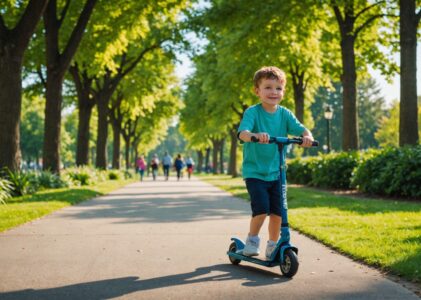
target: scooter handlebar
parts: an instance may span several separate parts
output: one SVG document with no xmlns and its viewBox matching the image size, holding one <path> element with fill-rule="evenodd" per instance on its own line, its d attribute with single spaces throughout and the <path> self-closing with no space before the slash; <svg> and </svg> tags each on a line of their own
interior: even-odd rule
<svg viewBox="0 0 421 300">
<path fill-rule="evenodd" d="M 297 144 L 301 145 L 303 143 L 303 139 L 300 137 L 289 138 L 283 137 L 270 137 L 269 142 L 269 143 L 286 144 Z M 259 142 L 259 139 L 254 136 L 251 137 L 251 142 L 255 142 L 255 143 Z M 317 147 L 319 146 L 319 142 L 316 140 L 312 142 L 312 147 Z"/>
</svg>

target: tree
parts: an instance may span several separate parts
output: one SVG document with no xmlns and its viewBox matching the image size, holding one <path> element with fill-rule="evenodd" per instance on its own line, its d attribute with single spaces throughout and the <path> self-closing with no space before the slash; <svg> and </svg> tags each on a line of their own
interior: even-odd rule
<svg viewBox="0 0 421 300">
<path fill-rule="evenodd" d="M 96 103 L 93 93 L 94 76 L 90 76 L 85 68 L 80 68 L 78 64 L 74 63 L 69 69 L 70 74 L 71 74 L 76 88 L 77 94 L 78 122 L 76 157 L 76 165 L 78 166 L 87 165 L 89 160 L 89 151 L 90 129 L 90 122 L 93 109 Z"/>
<path fill-rule="evenodd" d="M 105 168 L 106 164 L 107 124 L 108 106 L 112 95 L 123 78 L 129 74 L 143 60 L 145 56 L 151 52 L 164 50 L 167 55 L 174 57 L 172 51 L 175 46 L 181 39 L 177 24 L 177 16 L 181 9 L 185 7 L 187 1 L 182 0 L 171 2 L 166 1 L 160 2 L 151 2 L 146 5 L 147 9 L 144 14 L 137 22 L 140 27 L 134 26 L 119 36 L 119 40 L 126 40 L 126 43 L 111 54 L 111 58 L 104 67 L 99 77 L 95 80 L 96 84 L 95 89 L 96 99 L 98 111 L 98 128 L 97 157 L 96 166 L 99 168 Z"/>
<path fill-rule="evenodd" d="M 87 0 L 79 12 L 74 12 L 73 16 L 67 17 L 73 19 L 66 22 L 74 22 L 74 17 L 77 21 L 74 27 L 68 24 L 67 28 L 71 33 L 68 37 L 67 41 L 63 41 L 68 33 L 67 30 L 59 31 L 64 28 L 66 15 L 71 11 L 70 7 L 71 1 L 67 0 L 64 6 L 58 15 L 59 3 L 55 0 L 50 0 L 44 13 L 44 18 L 46 54 L 46 67 L 47 71 L 46 90 L 45 123 L 45 134 L 43 152 L 43 166 L 44 170 L 51 170 L 52 172 L 59 173 L 60 167 L 60 140 L 61 124 L 62 86 L 64 77 L 77 50 L 97 0 Z"/>
<path fill-rule="evenodd" d="M 381 121 L 383 117 L 387 112 L 385 108 L 385 102 L 384 98 L 380 96 L 380 91 L 374 79 L 369 78 L 365 80 L 360 80 L 357 85 L 357 91 L 359 131 L 359 135 L 361 138 L 360 149 L 366 149 L 372 147 L 378 147 L 378 142 L 375 136 L 375 132 L 377 132 L 381 126 Z M 330 122 L 330 133 L 331 149 L 337 151 L 341 150 L 341 140 L 343 129 L 341 125 L 343 121 L 343 115 L 341 82 L 334 82 L 331 88 L 327 88 L 321 87 L 315 96 L 315 100 L 311 107 L 311 112 L 315 121 L 315 125 L 312 132 L 316 140 L 320 141 L 322 145 L 326 145 L 327 133 L 327 122 L 324 116 L 325 105 L 331 105 L 334 111 L 333 118 Z M 305 153 L 314 155 L 322 149 L 320 148 L 305 149 Z"/>
<path fill-rule="evenodd" d="M 28 46 L 31 37 L 34 32 L 48 1 L 49 0 L 30 0 L 26 6 L 23 1 L 2 1 L 2 7 L 0 11 L 0 118 L 0 143 L 1 147 L 0 156 L 0 168 L 7 167 L 16 172 L 20 168 L 19 126 L 21 110 L 22 94 L 22 83 L 21 79 L 22 67 L 24 53 Z"/>
<path fill-rule="evenodd" d="M 130 115 L 131 111 L 128 107 L 124 112 L 121 106 L 122 102 L 124 98 L 124 95 L 122 91 L 117 90 L 114 96 L 111 100 L 109 110 L 108 109 L 109 117 L 109 123 L 111 124 L 113 131 L 113 146 L 112 169 L 120 169 L 120 141 L 122 130 L 122 124 L 124 115 Z"/>
<path fill-rule="evenodd" d="M 156 142 L 161 140 L 165 134 L 169 123 L 181 105 L 177 86 L 178 82 L 174 74 L 174 65 L 171 57 L 167 55 L 164 51 L 157 49 L 158 50 L 145 54 L 144 58 L 140 61 L 132 72 L 123 78 L 112 98 L 109 107 L 109 120 L 112 125 L 114 136 L 113 167 L 119 167 L 118 163 L 120 152 L 120 136 L 122 136 L 125 143 L 125 152 L 126 168 L 129 168 L 130 164 L 134 159 L 130 157 L 131 149 L 136 148 L 134 152 L 138 152 L 138 147 L 141 142 L 141 148 L 145 149 L 156 146 Z M 150 141 L 144 137 L 148 135 L 153 135 Z"/>
<path fill-rule="evenodd" d="M 151 4 L 137 1 L 117 1 L 107 2 L 103 1 L 97 6 L 91 18 L 92 19 L 85 31 L 85 37 L 82 41 L 79 49 L 75 56 L 74 61 L 69 70 L 72 76 L 77 92 L 77 102 L 79 117 L 76 161 L 77 165 L 86 165 L 88 162 L 90 132 L 89 127 L 91 117 L 94 106 L 96 105 L 98 95 L 98 88 L 95 89 L 96 82 L 101 80 L 106 68 L 113 70 L 117 69 L 114 57 L 125 49 L 130 41 L 137 38 L 139 34 L 143 34 L 145 25 L 144 21 L 151 9 Z"/>
<path fill-rule="evenodd" d="M 342 146 L 343 150 L 359 149 L 358 120 L 357 115 L 358 111 L 357 106 L 357 57 L 358 53 L 363 53 L 365 48 L 372 52 L 375 51 L 372 42 L 376 40 L 377 30 L 373 26 L 377 20 L 383 18 L 386 14 L 381 10 L 387 1 L 374 1 L 376 2 L 350 0 L 344 1 L 336 0 L 332 0 L 328 2 L 334 12 L 339 29 L 341 40 L 342 69 L 341 80 L 343 88 L 343 138 Z M 371 39 L 363 36 L 365 32 L 371 34 Z M 360 43 L 358 48 L 357 39 L 364 40 L 364 44 Z M 377 52 L 377 60 L 381 57 L 381 53 Z M 373 53 L 370 57 L 376 57 Z M 383 58 L 383 62 L 388 61 Z"/>
<path fill-rule="evenodd" d="M 400 16 L 399 20 L 400 28 L 400 59 L 401 65 L 400 82 L 401 86 L 400 91 L 400 102 L 399 133 L 399 145 L 402 146 L 407 144 L 416 146 L 419 142 L 417 108 L 417 74 L 416 70 L 417 62 L 417 33 L 421 15 L 421 8 L 418 2 L 418 9 L 416 6 L 416 0 L 399 0 L 400 12 Z"/>
</svg>

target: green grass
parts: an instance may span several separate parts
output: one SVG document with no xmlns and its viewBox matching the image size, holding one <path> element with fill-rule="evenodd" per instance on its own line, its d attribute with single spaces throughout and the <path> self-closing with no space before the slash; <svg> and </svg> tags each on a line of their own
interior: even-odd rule
<svg viewBox="0 0 421 300">
<path fill-rule="evenodd" d="M 97 196 L 106 194 L 129 183 L 134 182 L 134 178 L 127 180 L 112 180 L 99 183 L 89 186 L 45 190 L 32 195 L 27 195 L 13 198 L 8 200 L 6 205 L 0 205 L 0 232 L 1 232 L 27 222 L 38 218 L 64 207 L 78 203 L 85 200 L 93 198 Z"/>
<path fill-rule="evenodd" d="M 331 193 L 304 187 L 288 187 L 289 222 L 293 228 L 326 244 L 360 261 L 404 277 L 409 280 L 416 282 L 421 282 L 421 203 L 389 200 L 360 198 L 347 196 L 338 196 Z M 201 176 L 200 178 L 225 190 L 239 197 L 248 199 L 248 195 L 242 178 L 234 178 L 224 175 L 216 176 Z"/>
</svg>

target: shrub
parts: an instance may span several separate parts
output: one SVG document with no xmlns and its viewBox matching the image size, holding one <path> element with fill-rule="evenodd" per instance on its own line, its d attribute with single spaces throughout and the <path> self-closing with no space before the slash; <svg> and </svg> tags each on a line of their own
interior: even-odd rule
<svg viewBox="0 0 421 300">
<path fill-rule="evenodd" d="M 48 171 L 42 171 L 36 175 L 36 180 L 39 187 L 48 189 L 49 188 L 58 188 L 67 187 L 68 183 L 59 177 L 59 176 Z"/>
<path fill-rule="evenodd" d="M 339 153 L 334 153 L 321 156 L 312 166 L 312 179 L 310 183 L 311 185 L 319 187 L 349 189 L 351 186 L 351 179 L 353 171 L 358 164 L 360 156 L 358 152 L 341 152 Z"/>
<path fill-rule="evenodd" d="M 108 175 L 108 171 L 107 170 L 93 169 L 89 169 L 91 173 L 92 178 L 94 178 L 95 182 L 101 182 L 105 181 L 109 179 Z"/>
<path fill-rule="evenodd" d="M 6 179 L 2 178 L 0 178 L 0 204 L 6 204 L 6 200 L 10 198 L 12 196 L 11 194 L 12 190 L 12 186 L 11 182 Z"/>
<path fill-rule="evenodd" d="M 111 180 L 118 180 L 119 178 L 119 173 L 116 171 L 109 171 L 108 174 L 108 179 Z"/>
<path fill-rule="evenodd" d="M 125 170 L 124 173 L 124 178 L 126 179 L 130 179 L 134 177 L 134 175 L 133 171 Z"/>
<path fill-rule="evenodd" d="M 319 158 L 307 158 L 303 159 L 299 158 L 300 159 L 294 159 L 288 162 L 287 175 L 287 180 L 292 183 L 301 184 L 308 184 L 311 182 L 312 178 L 312 167 L 316 162 Z"/>
<path fill-rule="evenodd" d="M 421 146 L 415 146 L 417 147 L 387 148 L 376 155 L 367 155 L 356 170 L 352 183 L 360 190 L 364 192 L 392 196 L 421 197 Z"/>
<path fill-rule="evenodd" d="M 96 176 L 95 171 L 88 169 L 90 168 L 84 167 L 78 167 L 80 168 L 75 168 L 67 169 L 66 171 L 66 175 L 74 185 L 83 186 L 91 184 L 95 182 L 96 182 Z"/>
<path fill-rule="evenodd" d="M 11 195 L 14 196 L 21 196 L 26 194 L 35 192 L 37 187 L 35 186 L 37 185 L 31 185 L 30 176 L 29 174 L 21 172 L 13 172 L 8 169 L 6 169 L 4 175 L 5 179 L 6 179 L 10 182 L 11 186 Z"/>
</svg>

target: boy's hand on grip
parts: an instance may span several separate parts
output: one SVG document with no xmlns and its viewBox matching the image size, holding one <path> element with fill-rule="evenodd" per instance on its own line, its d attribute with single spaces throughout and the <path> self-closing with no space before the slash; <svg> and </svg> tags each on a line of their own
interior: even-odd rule
<svg viewBox="0 0 421 300">
<path fill-rule="evenodd" d="M 264 133 L 258 133 L 254 134 L 255 136 L 259 141 L 259 143 L 264 144 L 270 143 L 269 142 L 270 137 L 268 133 L 262 132 Z"/>
<path fill-rule="evenodd" d="M 312 136 L 304 136 L 302 139 L 303 142 L 302 142 L 301 146 L 304 147 L 312 147 L 314 139 Z"/>
</svg>

